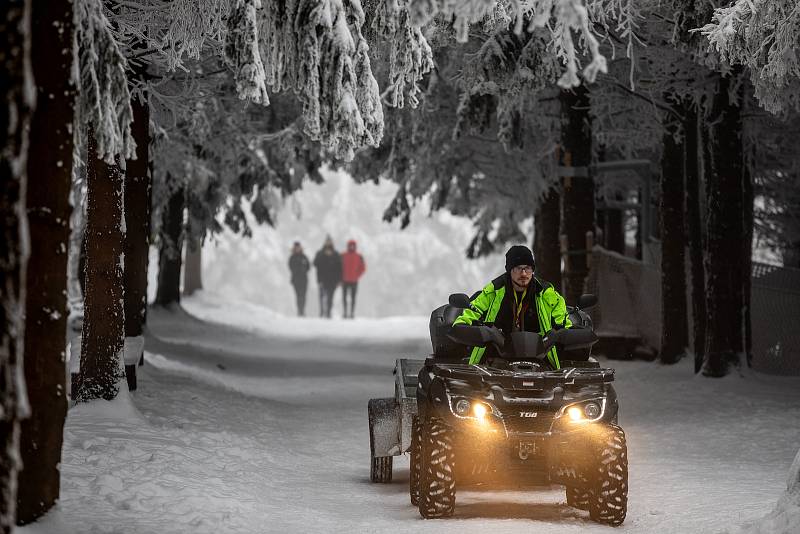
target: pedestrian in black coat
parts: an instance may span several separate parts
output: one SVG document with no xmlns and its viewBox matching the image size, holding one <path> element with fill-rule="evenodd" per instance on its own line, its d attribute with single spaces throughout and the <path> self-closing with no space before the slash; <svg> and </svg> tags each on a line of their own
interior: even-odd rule
<svg viewBox="0 0 800 534">
<path fill-rule="evenodd" d="M 291 282 L 295 290 L 298 316 L 304 316 L 305 305 L 308 281 L 308 272 L 310 269 L 310 261 L 304 253 L 300 242 L 295 241 L 293 246 L 292 253 L 289 259 L 288 265 L 291 272 Z"/>
<path fill-rule="evenodd" d="M 317 252 L 314 262 L 314 266 L 317 271 L 317 277 L 319 288 L 320 310 L 320 316 L 330 318 L 333 298 L 336 289 L 341 282 L 342 270 L 341 258 L 338 252 L 334 249 L 332 239 L 328 235 L 322 248 Z"/>
</svg>

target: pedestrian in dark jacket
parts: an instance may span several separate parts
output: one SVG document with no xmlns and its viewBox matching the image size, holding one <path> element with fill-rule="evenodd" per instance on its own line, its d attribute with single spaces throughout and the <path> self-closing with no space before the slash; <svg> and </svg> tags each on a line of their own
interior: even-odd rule
<svg viewBox="0 0 800 534">
<path fill-rule="evenodd" d="M 308 281 L 308 272 L 310 269 L 310 261 L 304 253 L 300 242 L 295 241 L 293 246 L 292 253 L 289 259 L 288 265 L 291 272 L 291 284 L 293 285 L 296 295 L 297 310 L 298 316 L 304 316 L 305 305 Z"/>
<path fill-rule="evenodd" d="M 356 251 L 357 245 L 355 240 L 349 240 L 347 244 L 347 252 L 342 254 L 342 281 L 344 318 L 354 318 L 354 312 L 358 281 L 365 271 L 366 267 L 363 256 Z M 350 297 L 350 306 L 348 312 L 348 294 Z"/>
<path fill-rule="evenodd" d="M 333 298 L 336 289 L 341 282 L 342 270 L 341 258 L 338 252 L 334 248 L 332 240 L 328 235 L 322 248 L 317 252 L 314 262 L 314 266 L 317 271 L 317 277 L 319 288 L 320 310 L 320 316 L 330 318 Z"/>
</svg>

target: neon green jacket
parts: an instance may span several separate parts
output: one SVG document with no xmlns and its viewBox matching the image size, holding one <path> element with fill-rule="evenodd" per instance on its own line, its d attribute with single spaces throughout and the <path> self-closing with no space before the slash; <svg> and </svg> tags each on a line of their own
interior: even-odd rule
<svg viewBox="0 0 800 534">
<path fill-rule="evenodd" d="M 485 286 L 481 292 L 472 300 L 470 308 L 465 309 L 459 317 L 454 321 L 453 325 L 463 324 L 470 325 L 475 321 L 480 321 L 488 325 L 492 325 L 497 317 L 507 291 L 507 275 L 502 275 Z M 536 310 L 539 322 L 539 334 L 543 337 L 552 329 L 554 324 L 568 328 L 572 326 L 568 316 L 564 298 L 553 288 L 552 284 L 534 278 L 531 282 L 531 288 L 535 288 Z M 485 352 L 485 347 L 474 347 L 470 357 L 469 363 L 474 365 L 480 362 Z M 546 355 L 553 369 L 560 369 L 560 363 L 556 349 L 552 348 Z"/>
</svg>

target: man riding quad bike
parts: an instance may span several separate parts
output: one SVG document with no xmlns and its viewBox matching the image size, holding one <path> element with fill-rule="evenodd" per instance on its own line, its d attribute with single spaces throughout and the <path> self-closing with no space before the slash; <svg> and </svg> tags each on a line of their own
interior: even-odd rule
<svg viewBox="0 0 800 534">
<path fill-rule="evenodd" d="M 470 300 L 464 295 L 451 295 L 450 304 L 433 311 L 430 330 L 435 354 L 422 367 L 416 392 L 417 415 L 412 419 L 410 473 L 410 497 L 424 518 L 450 517 L 454 512 L 457 486 L 485 483 L 518 486 L 533 484 L 564 484 L 568 505 L 588 511 L 594 521 L 616 526 L 622 524 L 626 516 L 628 467 L 625 433 L 617 424 L 617 397 L 612 385 L 614 369 L 603 369 L 590 355 L 592 346 L 597 340 L 588 315 L 579 308 L 592 306 L 597 298 L 584 294 L 576 307 L 568 308 L 552 287 L 532 278 L 533 257 L 525 247 L 512 247 L 507 256 L 507 272 Z M 505 328 L 498 328 L 498 319 L 505 316 Z M 528 279 L 524 288 L 515 282 Z"/>
</svg>

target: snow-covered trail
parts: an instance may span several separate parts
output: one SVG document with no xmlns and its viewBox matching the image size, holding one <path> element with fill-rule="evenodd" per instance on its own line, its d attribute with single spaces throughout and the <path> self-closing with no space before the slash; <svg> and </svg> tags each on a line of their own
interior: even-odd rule
<svg viewBox="0 0 800 534">
<path fill-rule="evenodd" d="M 277 318 L 257 309 L 195 299 L 186 307 L 203 321 L 183 314 L 151 313 L 150 354 L 130 406 L 124 398 L 109 406 L 88 406 L 70 410 L 65 436 L 62 502 L 39 524 L 21 530 L 23 534 L 90 532 L 160 533 L 367 532 L 605 532 L 611 529 L 589 522 L 588 514 L 565 506 L 563 490 L 556 487 L 530 491 L 459 492 L 455 519 L 424 521 L 408 502 L 406 457 L 395 458 L 395 481 L 387 485 L 370 484 L 366 400 L 391 394 L 394 357 L 424 354 L 429 348 L 425 318 L 347 322 Z M 785 476 L 800 442 L 800 379 L 752 376 L 714 381 L 693 377 L 688 364 L 666 368 L 647 363 L 612 362 L 617 369 L 622 424 L 628 434 L 630 461 L 630 502 L 628 520 L 616 531 L 658 533 L 720 532 L 769 512 L 785 487 Z"/>
</svg>

